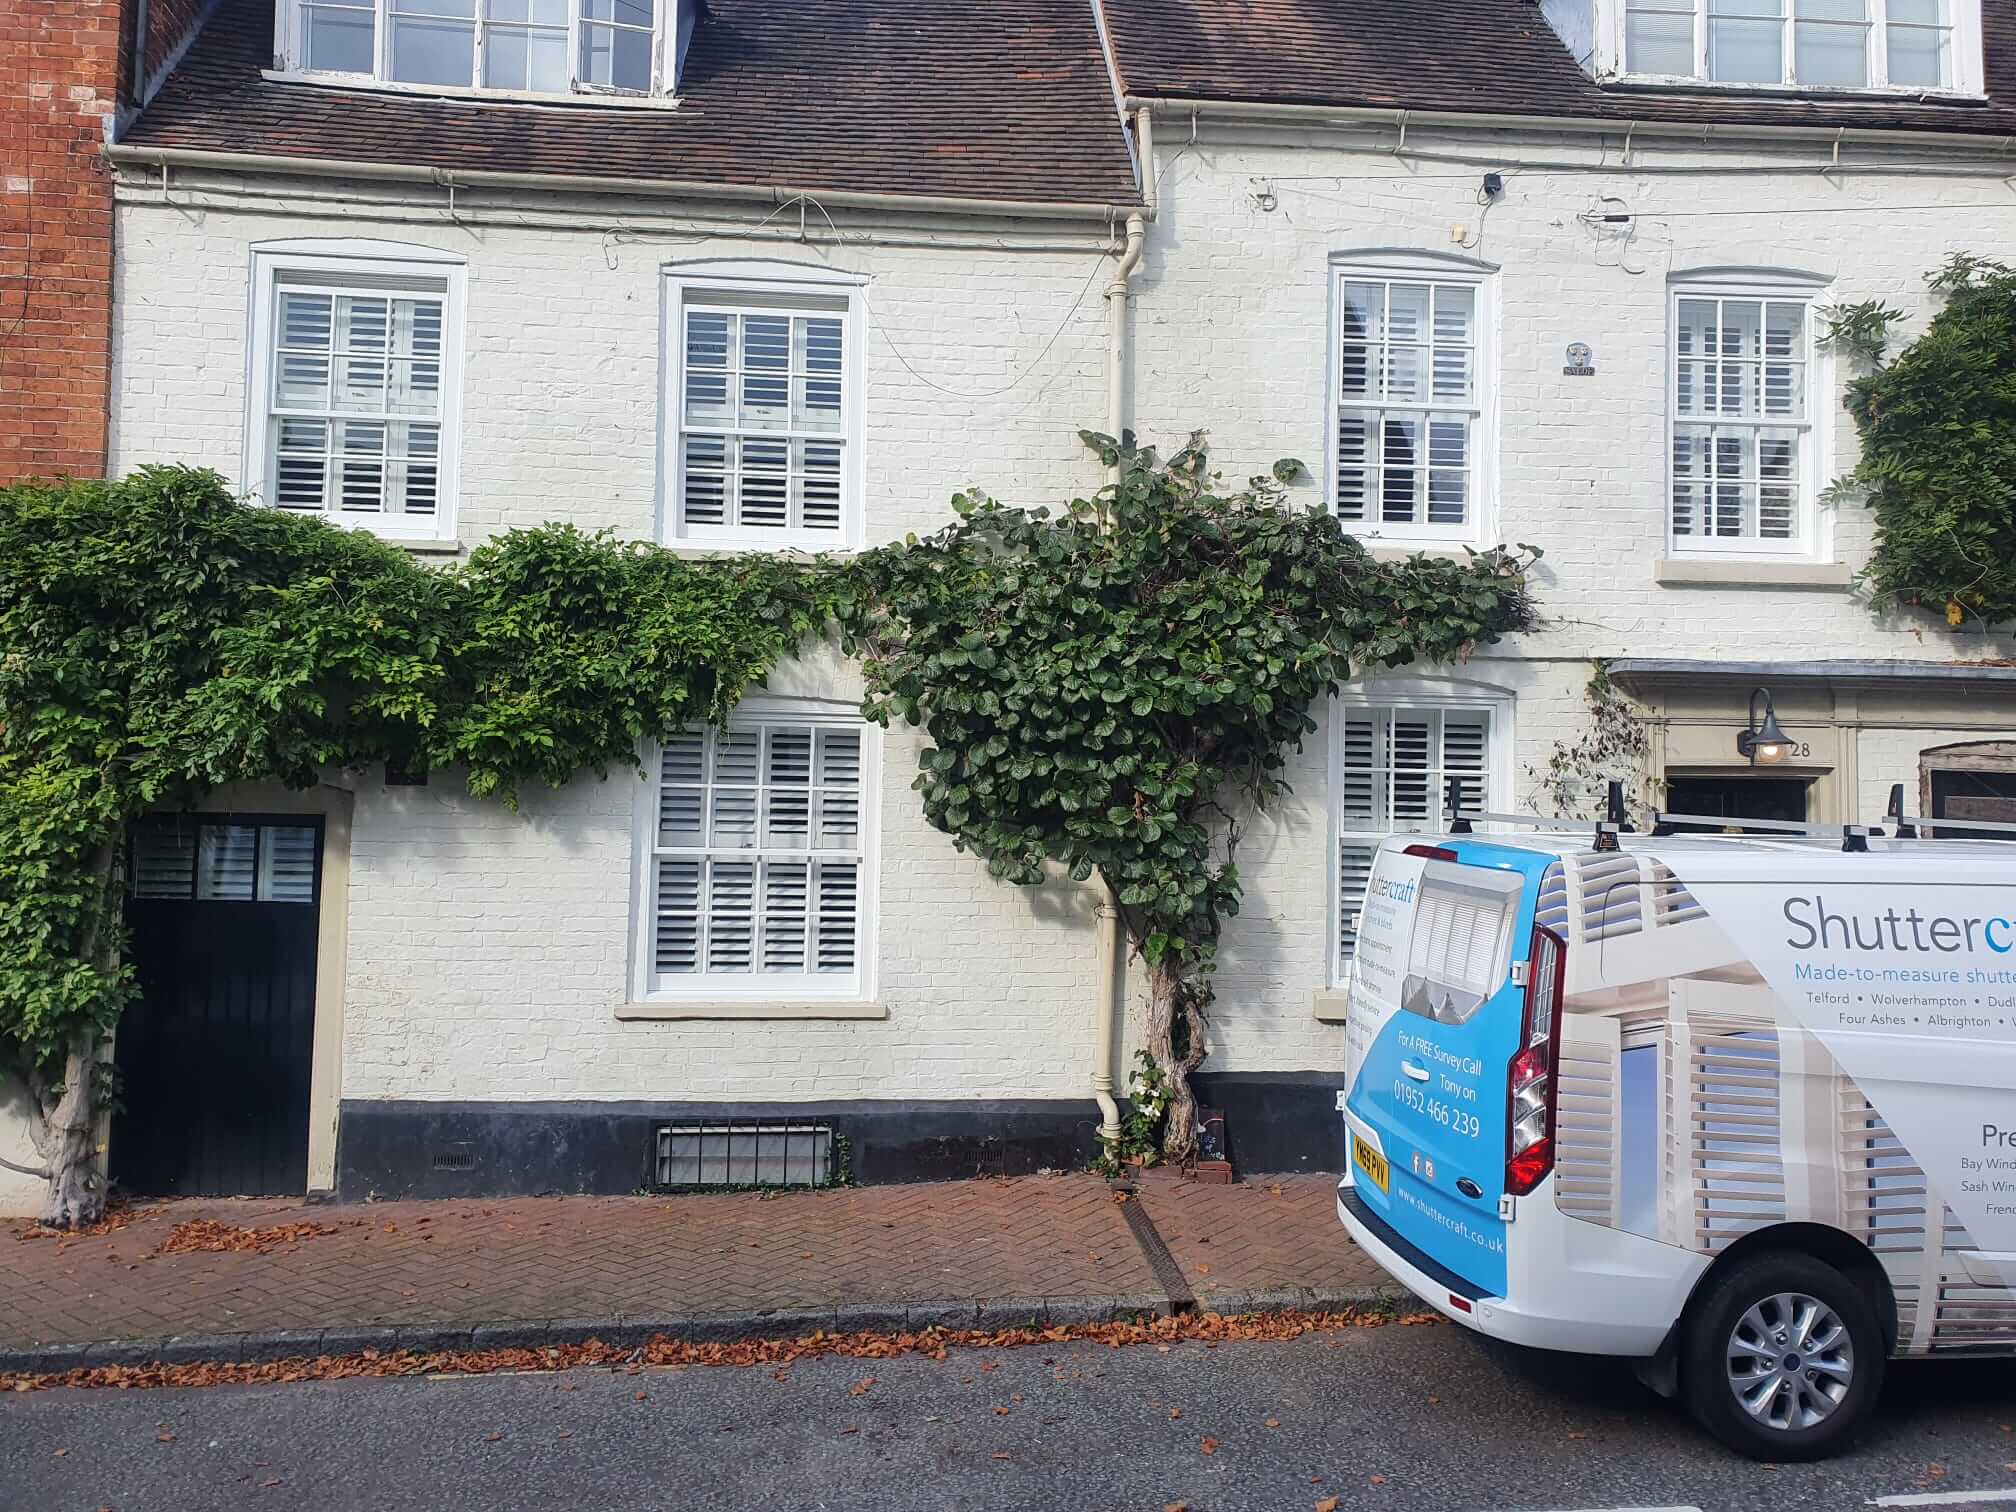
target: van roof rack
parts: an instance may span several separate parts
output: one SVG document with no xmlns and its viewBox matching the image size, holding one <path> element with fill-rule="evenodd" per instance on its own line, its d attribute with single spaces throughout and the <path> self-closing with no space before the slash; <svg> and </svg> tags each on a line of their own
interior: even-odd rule
<svg viewBox="0 0 2016 1512">
<path fill-rule="evenodd" d="M 1806 838 L 1842 838 L 1842 851 L 1852 853 L 1867 852 L 1869 837 L 1882 838 L 1886 832 L 1879 826 L 1771 820 L 1715 815 L 1656 812 L 1653 816 L 1653 835 L 1664 837 L 1678 833 L 1680 825 L 1698 825 L 1713 831 L 1735 830 L 1770 835 L 1780 834 Z"/>
<path fill-rule="evenodd" d="M 1467 809 L 1462 806 L 1463 777 L 1450 776 L 1445 782 L 1445 815 L 1450 834 L 1471 834 L 1476 821 L 1519 825 L 1548 830 L 1568 832 L 1588 830 L 1591 821 L 1517 813 L 1503 813 L 1477 809 Z M 1626 814 L 1621 781 L 1610 781 L 1606 798 L 1606 819 L 1596 822 L 1593 848 L 1600 853 L 1619 849 L 1619 834 L 1636 833 Z"/>
<path fill-rule="evenodd" d="M 1894 826 L 1897 837 L 1905 839 L 1936 838 L 1920 836 L 1920 828 L 1927 827 L 2016 836 L 2016 823 L 1943 818 L 1904 812 L 1904 784 L 1898 783 L 1891 787 L 1885 819 Z"/>
</svg>

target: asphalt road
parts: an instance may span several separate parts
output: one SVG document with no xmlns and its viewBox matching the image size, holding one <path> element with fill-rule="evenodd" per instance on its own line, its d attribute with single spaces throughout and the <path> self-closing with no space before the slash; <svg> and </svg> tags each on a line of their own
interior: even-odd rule
<svg viewBox="0 0 2016 1512">
<path fill-rule="evenodd" d="M 1136 1509 L 1312 1509 L 1333 1495 L 1342 1509 L 1841 1509 L 1874 1506 L 2016 1507 L 2016 1363 L 1897 1366 L 1879 1425 L 1859 1451 L 1825 1465 L 1767 1468 L 1728 1457 L 1616 1365 L 1503 1350 L 1449 1326 L 1385 1326 L 1279 1342 L 1110 1348 L 1082 1344 L 882 1361 L 821 1359 L 782 1370 L 721 1368 L 317 1383 L 267 1387 L 15 1394 L 0 1402 L 0 1509 L 179 1512 L 183 1509 L 671 1509 Z"/>
</svg>

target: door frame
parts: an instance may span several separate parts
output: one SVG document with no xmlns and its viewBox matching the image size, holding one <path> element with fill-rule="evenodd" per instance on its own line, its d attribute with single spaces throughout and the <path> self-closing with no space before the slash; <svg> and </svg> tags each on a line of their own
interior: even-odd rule
<svg viewBox="0 0 2016 1512">
<path fill-rule="evenodd" d="M 185 811 L 213 815 L 257 815 L 268 818 L 319 817 L 322 822 L 310 1084 L 306 1195 L 334 1191 L 336 1175 L 337 1135 L 340 1106 L 352 830 L 356 794 L 327 784 L 295 791 L 275 781 L 237 784 L 212 792 Z M 108 1117 L 100 1139 L 110 1135 Z"/>
</svg>

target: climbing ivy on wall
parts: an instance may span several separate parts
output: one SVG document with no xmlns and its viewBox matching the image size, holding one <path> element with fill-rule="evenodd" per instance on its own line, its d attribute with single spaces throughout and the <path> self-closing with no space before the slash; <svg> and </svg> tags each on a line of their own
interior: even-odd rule
<svg viewBox="0 0 2016 1512">
<path fill-rule="evenodd" d="M 0 491 L 0 1053 L 31 1089 L 51 1223 L 91 1222 L 103 1204 L 92 1152 L 106 1038 L 135 991 L 121 948 L 123 840 L 129 821 L 150 808 L 183 806 L 223 783 L 275 778 L 306 787 L 326 768 L 386 761 L 410 771 L 457 767 L 473 793 L 515 803 L 520 785 L 636 765 L 642 741 L 693 721 L 716 720 L 827 617 L 824 574 L 761 555 L 705 563 L 557 525 L 508 533 L 477 551 L 467 564 L 436 571 L 369 535 L 236 501 L 215 473 L 162 468 L 110 483 L 27 484 Z"/>
<path fill-rule="evenodd" d="M 1828 337 L 1875 365 L 1848 386 L 1847 403 L 1861 436 L 1862 460 L 1835 488 L 1865 494 L 1875 519 L 1875 545 L 1863 576 L 1876 609 L 1915 608 L 1941 616 L 1949 626 L 1986 630 L 2016 620 L 2016 269 L 1989 259 L 1958 254 L 1927 280 L 1946 300 L 1925 332 L 1887 364 L 1881 362 L 1894 312 L 1874 303 L 1838 311 Z"/>
<path fill-rule="evenodd" d="M 1538 800 L 1557 817 L 1597 820 L 1605 817 L 1608 782 L 1622 781 L 1626 794 L 1653 807 L 1649 772 L 1650 742 L 1636 705 L 1611 681 L 1608 659 L 1596 659 L 1584 692 L 1590 720 L 1584 728 L 1557 741 L 1545 762 L 1527 766 L 1528 775 L 1536 783 Z"/>
<path fill-rule="evenodd" d="M 214 472 L 154 467 L 117 482 L 30 483 L 0 490 L 0 1057 L 33 1092 L 36 1145 L 52 1224 L 93 1222 L 104 1204 L 94 1148 L 109 1036 L 136 989 L 123 955 L 124 835 L 150 809 L 187 807 L 223 784 L 273 779 L 308 787 L 329 770 L 383 762 L 410 772 L 456 771 L 471 793 L 515 806 L 522 787 L 635 767 L 646 742 L 692 723 L 718 722 L 806 638 L 834 628 L 866 657 L 867 717 L 924 724 L 930 736 L 917 783 L 927 817 L 1009 882 L 1102 876 L 1148 969 L 1155 1015 L 1150 1043 L 1171 1093 L 1166 1149 L 1187 1154 L 1195 1123 L 1185 1075 L 1201 1058 L 1220 925 L 1241 899 L 1235 859 L 1241 813 L 1280 794 L 1284 754 L 1314 728 L 1309 705 L 1358 669 L 1457 657 L 1531 620 L 1521 553 L 1377 564 L 1330 516 L 1288 507 L 1277 478 L 1226 491 L 1196 442 L 1165 463 L 1130 441 L 1086 437 L 1120 481 L 1053 514 L 966 494 L 946 530 L 839 562 L 749 555 L 700 560 L 559 525 L 504 533 L 454 567 L 430 568 L 373 536 L 237 501 Z"/>
<path fill-rule="evenodd" d="M 1526 549 L 1380 564 L 1332 516 L 1289 505 L 1282 486 L 1300 471 L 1294 462 L 1232 489 L 1210 471 L 1201 437 L 1165 461 L 1130 438 L 1084 435 L 1118 480 L 1055 511 L 1011 506 L 975 492 L 954 499 L 957 520 L 935 534 L 865 554 L 842 609 L 847 649 L 863 655 L 870 718 L 923 726 L 929 737 L 915 782 L 927 819 L 1012 884 L 1100 877 L 1147 972 L 1147 1046 L 1169 1091 L 1163 1153 L 1180 1160 L 1194 1152 L 1195 1108 L 1187 1077 L 1206 1055 L 1206 1017 L 1223 924 L 1243 898 L 1237 859 L 1242 819 L 1282 794 L 1285 758 L 1315 727 L 1310 706 L 1359 670 L 1457 658 L 1531 622 Z"/>
</svg>

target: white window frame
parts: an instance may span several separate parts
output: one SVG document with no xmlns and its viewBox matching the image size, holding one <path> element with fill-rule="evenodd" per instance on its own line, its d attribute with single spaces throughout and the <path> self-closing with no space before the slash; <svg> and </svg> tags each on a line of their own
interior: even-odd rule
<svg viewBox="0 0 2016 1512">
<path fill-rule="evenodd" d="M 1374 249 L 1334 254 L 1330 259 L 1328 293 L 1330 300 L 1326 384 L 1324 496 L 1333 515 L 1338 512 L 1339 422 L 1343 408 L 1341 362 L 1344 343 L 1344 284 L 1352 280 L 1469 286 L 1475 290 L 1474 405 L 1476 416 L 1471 452 L 1469 517 L 1461 524 L 1340 519 L 1346 531 L 1364 541 L 1409 545 L 1474 545 L 1483 542 L 1496 525 L 1501 391 L 1499 379 L 1499 311 L 1497 267 L 1470 259 L 1401 249 Z M 1362 406 L 1373 412 L 1397 408 L 1387 403 Z M 1438 409 L 1432 402 L 1418 406 L 1424 416 Z"/>
<path fill-rule="evenodd" d="M 1369 830 L 1346 824 L 1340 811 L 1345 772 L 1344 720 L 1348 711 L 1449 712 L 1484 715 L 1486 806 L 1501 812 L 1509 808 L 1513 777 L 1515 695 L 1511 691 L 1480 683 L 1431 678 L 1374 678 L 1342 689 L 1331 698 L 1328 713 L 1328 842 L 1326 852 L 1327 942 L 1328 982 L 1333 989 L 1349 986 L 1350 961 L 1342 957 L 1340 936 L 1341 914 L 1345 905 L 1340 878 L 1340 847 L 1347 838 L 1361 837 L 1375 842 L 1389 835 L 1413 833 L 1407 829 Z M 1442 795 L 1431 794 L 1437 816 L 1418 832 L 1432 837 L 1446 832 L 1440 819 Z"/>
<path fill-rule="evenodd" d="M 677 105 L 671 94 L 678 8 L 690 0 L 658 0 L 654 14 L 650 87 L 645 93 L 585 82 L 579 78 L 582 0 L 568 0 L 568 88 L 564 91 L 495 88 L 478 83 L 466 86 L 402 81 L 391 77 L 391 40 L 390 13 L 400 8 L 400 0 L 334 0 L 335 4 L 374 10 L 374 66 L 371 72 L 308 69 L 307 8 L 316 0 L 275 0 L 275 65 L 263 76 L 280 81 L 341 83 L 347 86 L 440 96 L 468 96 L 545 101 L 572 96 L 605 104 L 636 106 Z M 480 0 L 473 26 L 472 79 L 480 78 L 486 17 Z"/>
<path fill-rule="evenodd" d="M 879 955 L 880 797 L 883 730 L 862 718 L 858 705 L 841 701 L 752 695 L 740 701 L 727 724 L 736 731 L 767 726 L 857 729 L 861 738 L 860 845 L 855 970 L 852 974 L 818 973 L 709 972 L 703 969 L 662 984 L 656 978 L 654 938 L 659 799 L 663 783 L 660 747 L 653 741 L 645 750 L 646 775 L 634 815 L 630 999 L 639 1010 L 655 1005 L 696 1016 L 862 1016 L 825 1010 L 874 1003 Z M 756 847 L 717 854 L 760 859 L 769 852 Z M 624 1017 L 653 1017 L 648 1011 L 630 1011 Z M 685 854 L 692 848 L 676 847 L 667 850 Z"/>
<path fill-rule="evenodd" d="M 252 248 L 241 491 L 257 502 L 273 504 L 274 481 L 269 435 L 274 381 L 277 297 L 289 274 L 307 274 L 323 286 L 342 293 L 345 276 L 357 277 L 356 293 L 383 293 L 398 280 L 410 281 L 416 292 L 441 293 L 444 301 L 441 364 L 440 432 L 436 508 L 432 516 L 346 514 L 327 507 L 315 517 L 352 528 L 366 528 L 391 540 L 432 541 L 453 540 L 456 530 L 464 354 L 463 336 L 466 296 L 466 261 L 458 255 L 423 246 L 354 239 L 293 240 L 261 244 Z"/>
<path fill-rule="evenodd" d="M 1838 405 L 1834 358 L 1820 345 L 1820 314 L 1829 282 L 1823 278 L 1792 272 L 1758 269 L 1699 269 L 1669 274 L 1664 358 L 1666 418 L 1662 500 L 1665 539 L 1671 556 L 1752 560 L 1761 558 L 1803 562 L 1832 559 L 1833 512 L 1822 508 L 1818 499 L 1828 480 L 1834 436 L 1834 413 Z M 1678 352 L 1679 306 L 1683 299 L 1725 299 L 1804 304 L 1805 420 L 1797 424 L 1745 421 L 1733 422 L 1746 428 L 1803 430 L 1804 436 L 1798 472 L 1797 533 L 1791 538 L 1681 536 L 1673 530 L 1674 440 L 1680 424 L 1714 423 L 1697 419 L 1684 420 L 1678 413 Z"/>
<path fill-rule="evenodd" d="M 669 265 L 664 269 L 661 319 L 660 468 L 657 533 L 662 544 L 683 548 L 766 551 L 853 551 L 863 546 L 866 465 L 864 376 L 867 329 L 864 279 L 796 265 L 752 262 Z M 842 425 L 838 432 L 763 431 L 750 434 L 841 442 L 840 528 L 835 532 L 686 524 L 684 460 L 686 353 L 684 314 L 689 304 L 760 314 L 818 313 L 838 316 L 842 324 Z M 695 426 L 694 430 L 713 431 L 722 427 Z"/>
<path fill-rule="evenodd" d="M 1869 0 L 1869 82 L 1859 86 L 1803 84 L 1796 79 L 1795 4 L 1784 4 L 1783 77 L 1774 82 L 1712 80 L 1708 71 L 1708 0 L 1656 0 L 1657 8 L 1678 11 L 1693 7 L 1695 71 L 1682 75 L 1649 73 L 1630 69 L 1627 48 L 1627 12 L 1639 0 L 1598 0 L 1595 64 L 1598 77 L 1661 85 L 1685 84 L 1718 90 L 1779 92 L 1981 98 L 1984 94 L 1981 0 L 1944 0 L 1951 36 L 1951 78 L 1942 86 L 1888 82 L 1888 0 Z"/>
</svg>

